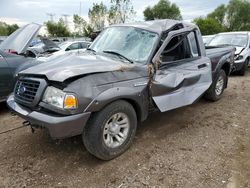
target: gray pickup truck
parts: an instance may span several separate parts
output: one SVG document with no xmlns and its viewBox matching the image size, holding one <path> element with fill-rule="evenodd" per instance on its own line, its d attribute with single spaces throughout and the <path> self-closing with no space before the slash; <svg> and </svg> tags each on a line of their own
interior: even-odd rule
<svg viewBox="0 0 250 188">
<path fill-rule="evenodd" d="M 103 160 L 111 160 L 126 151 L 130 145 L 135 135 L 138 122 L 145 121 L 152 111 L 164 112 L 191 104 L 203 96 L 213 101 L 219 100 L 227 86 L 227 82 L 233 62 L 235 49 L 230 47 L 224 48 L 208 49 L 208 57 L 198 27 L 192 24 L 173 20 L 158 20 L 147 22 L 141 22 L 111 26 L 102 31 L 87 51 L 74 55 L 64 55 L 43 64 L 25 70 L 19 73 L 14 92 L 7 100 L 8 106 L 20 116 L 30 122 L 31 127 L 42 127 L 48 130 L 52 138 L 57 139 L 81 135 L 87 150 L 96 157 Z"/>
</svg>

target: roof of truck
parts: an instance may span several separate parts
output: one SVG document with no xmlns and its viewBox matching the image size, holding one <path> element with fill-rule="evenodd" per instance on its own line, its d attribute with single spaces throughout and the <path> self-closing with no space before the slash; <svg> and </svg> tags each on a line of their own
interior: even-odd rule
<svg viewBox="0 0 250 188">
<path fill-rule="evenodd" d="M 168 19 L 164 19 L 162 20 L 158 20 L 146 21 L 130 23 L 121 24 L 113 25 L 116 26 L 127 26 L 139 28 L 154 32 L 160 34 L 165 31 L 172 28 L 173 27 L 178 24 L 182 24 L 185 26 L 183 27 L 195 26 L 194 24 L 187 22 L 175 20 Z"/>
</svg>

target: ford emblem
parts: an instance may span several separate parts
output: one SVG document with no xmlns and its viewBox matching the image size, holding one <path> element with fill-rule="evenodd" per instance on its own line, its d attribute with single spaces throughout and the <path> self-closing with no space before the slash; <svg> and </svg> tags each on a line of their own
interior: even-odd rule
<svg viewBox="0 0 250 188">
<path fill-rule="evenodd" d="M 21 94 L 24 94 L 26 90 L 26 87 L 25 86 L 21 86 L 19 90 L 20 95 Z"/>
</svg>

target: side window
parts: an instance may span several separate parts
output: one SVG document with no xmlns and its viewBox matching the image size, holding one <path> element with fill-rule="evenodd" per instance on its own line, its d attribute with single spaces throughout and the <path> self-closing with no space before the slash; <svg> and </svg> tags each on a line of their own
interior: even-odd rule
<svg viewBox="0 0 250 188">
<path fill-rule="evenodd" d="M 88 44 L 83 42 L 81 43 L 80 44 L 82 49 L 83 49 L 88 47 Z"/>
<path fill-rule="evenodd" d="M 68 47 L 67 47 L 65 51 L 75 50 L 79 49 L 80 45 L 79 47 L 79 43 L 74 43 L 72 44 Z"/>
<path fill-rule="evenodd" d="M 197 43 L 195 36 L 195 33 L 193 32 L 191 32 L 188 36 L 190 42 L 191 48 L 192 53 L 193 57 L 198 57 L 199 55 Z"/>
<path fill-rule="evenodd" d="M 164 62 L 168 62 L 181 60 L 189 58 L 193 57 L 192 56 L 190 49 L 188 40 L 186 36 L 185 36 L 179 35 L 181 36 L 177 36 L 173 38 L 172 38 L 166 47 L 163 51 L 161 55 L 161 60 Z"/>
</svg>

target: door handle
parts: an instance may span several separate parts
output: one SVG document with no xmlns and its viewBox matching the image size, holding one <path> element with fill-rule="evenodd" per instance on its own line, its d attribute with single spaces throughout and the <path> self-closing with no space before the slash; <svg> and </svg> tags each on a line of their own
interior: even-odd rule
<svg viewBox="0 0 250 188">
<path fill-rule="evenodd" d="M 203 63 L 205 64 L 198 65 L 198 69 L 201 69 L 206 67 L 210 64 L 206 63 Z"/>
</svg>

